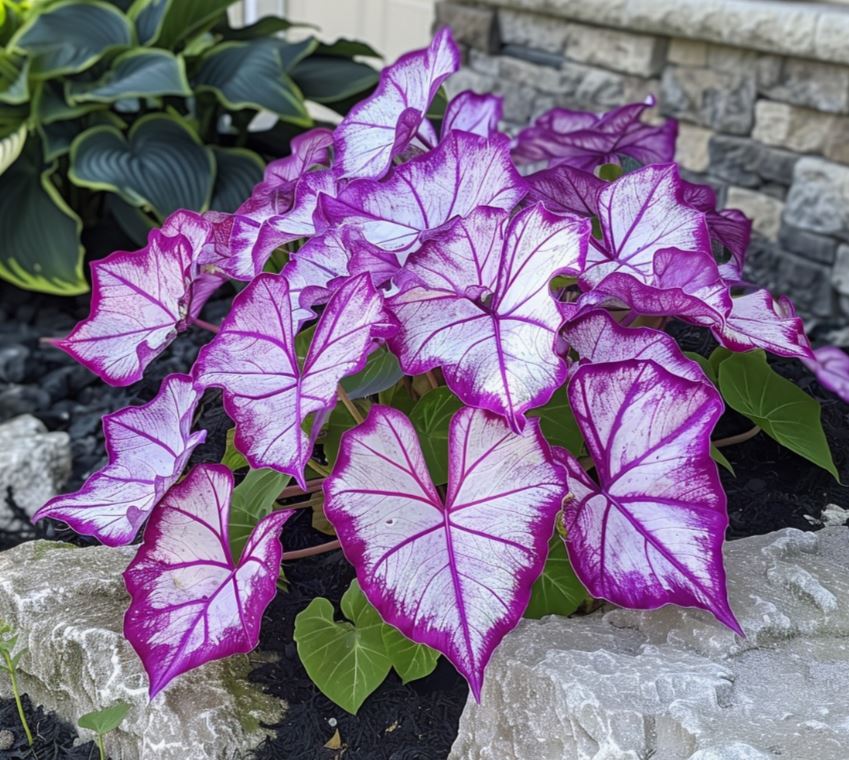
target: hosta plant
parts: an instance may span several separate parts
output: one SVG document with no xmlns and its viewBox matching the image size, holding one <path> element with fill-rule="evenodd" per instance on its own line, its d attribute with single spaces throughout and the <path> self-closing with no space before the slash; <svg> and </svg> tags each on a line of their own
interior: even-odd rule
<svg viewBox="0 0 849 760">
<path fill-rule="evenodd" d="M 448 30 L 441 30 L 427 49 L 408 54 L 384 71 L 373 95 L 353 108 L 334 131 L 316 129 L 295 139 L 291 156 L 269 164 L 263 179 L 234 214 L 177 211 L 135 252 L 119 252 L 92 265 L 92 314 L 56 344 L 113 386 L 133 384 L 183 330 L 211 332 L 190 374 L 169 376 L 151 402 L 104 418 L 109 463 L 76 493 L 55 498 L 39 511 L 109 545 L 130 544 L 146 524 L 140 549 L 124 575 L 131 598 L 125 633 L 148 669 L 152 696 L 190 667 L 256 646 L 263 612 L 276 591 L 281 562 L 340 548 L 357 573 L 337 612 L 327 599 L 316 599 L 297 617 L 295 636 L 304 667 L 326 694 L 353 713 L 392 668 L 406 681 L 430 673 L 439 654 L 449 658 L 479 698 L 488 659 L 523 615 L 568 614 L 592 598 L 631 608 L 652 609 L 671 604 L 701 608 L 742 634 L 728 601 L 721 549 L 728 520 L 716 460 L 727 464 L 712 431 L 727 406 L 752 420 L 759 430 L 836 475 L 815 400 L 772 371 L 766 355 L 797 358 L 812 366 L 826 386 L 846 397 L 847 357 L 833 348 L 813 353 L 792 304 L 746 281 L 743 268 L 751 225 L 740 212 L 717 210 L 712 190 L 683 181 L 673 160 L 676 124 L 649 126 L 640 119 L 652 100 L 599 115 L 555 109 L 512 139 L 498 131 L 502 102 L 489 94 L 459 93 L 436 120 L 431 105 L 461 59 Z M 235 425 L 222 464 L 185 465 L 206 434 L 193 424 L 203 395 L 220 399 Z M 298 508 L 312 508 L 314 525 L 336 537 L 310 549 L 285 552 L 287 523 Z M 719 346 L 709 357 L 684 354 L 663 327 L 675 319 L 709 330 Z M 206 299 L 228 280 L 243 286 L 220 325 L 200 318 Z"/>
<path fill-rule="evenodd" d="M 0 255 L 0 277 L 24 288 L 71 295 L 89 289 L 83 271 L 84 244 L 96 255 L 104 255 L 121 236 L 140 245 L 176 209 L 234 212 L 261 178 L 265 159 L 283 154 L 291 137 L 315 125 L 307 110 L 307 100 L 343 112 L 376 84 L 377 72 L 356 57 L 377 55 L 366 45 L 345 40 L 327 45 L 310 36 L 291 42 L 278 36 L 291 25 L 281 18 L 269 17 L 243 29 L 230 27 L 226 10 L 236 0 L 0 0 L 0 229 L 5 239 Z M 260 110 L 270 126 L 261 132 L 248 129 Z"/>
</svg>

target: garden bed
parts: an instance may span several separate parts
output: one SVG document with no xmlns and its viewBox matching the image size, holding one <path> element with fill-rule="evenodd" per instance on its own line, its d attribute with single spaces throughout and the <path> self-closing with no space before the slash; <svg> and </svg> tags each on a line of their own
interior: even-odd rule
<svg viewBox="0 0 849 760">
<path fill-rule="evenodd" d="M 289 593 L 279 595 L 266 612 L 259 648 L 279 655 L 279 660 L 256 669 L 250 678 L 289 703 L 288 713 L 272 738 L 257 750 L 258 758 L 295 760 L 333 757 L 403 760 L 435 760 L 447 757 L 467 694 L 466 682 L 443 659 L 433 675 L 405 686 L 393 673 L 366 701 L 357 716 L 352 716 L 325 698 L 305 674 L 292 639 L 295 616 L 317 595 L 338 602 L 354 573 L 338 551 L 284 564 Z M 0 421 L 24 413 L 36 415 L 52 430 L 66 430 L 71 438 L 74 470 L 67 489 L 76 489 L 105 459 L 100 423 L 103 413 L 151 399 L 165 374 L 188 369 L 207 335 L 194 330 L 179 338 L 162 358 L 153 364 L 143 381 L 124 390 L 106 386 L 60 351 L 39 345 L 39 337 L 65 334 L 87 311 L 86 299 L 66 300 L 28 294 L 0 285 Z M 829 503 L 849 507 L 849 488 L 838 485 L 827 472 L 801 459 L 762 434 L 723 450 L 740 477 L 721 471 L 729 502 L 729 539 L 765 533 L 788 526 L 806 530 L 817 529 L 822 511 Z M 797 360 L 775 360 L 774 368 L 822 401 L 824 427 L 843 481 L 849 483 L 849 407 L 824 390 Z M 218 403 L 203 405 L 199 425 L 209 431 L 208 442 L 194 454 L 193 462 L 218 461 L 224 449 L 225 432 L 231 424 Z M 301 512 L 286 525 L 287 552 L 328 540 L 312 528 L 308 511 Z M 26 532 L 0 533 L 0 549 L 37 537 L 87 541 L 46 523 Z M 708 354 L 715 344 L 707 331 L 681 325 L 671 330 L 684 349 Z M 731 411 L 720 422 L 717 438 L 744 432 L 752 424 Z M 209 303 L 203 317 L 218 322 L 229 305 L 223 300 Z M 87 754 L 59 754 L 55 757 L 83 757 Z M 55 730 L 55 736 L 74 736 Z M 0 703 L 3 717 L 9 711 Z"/>
</svg>

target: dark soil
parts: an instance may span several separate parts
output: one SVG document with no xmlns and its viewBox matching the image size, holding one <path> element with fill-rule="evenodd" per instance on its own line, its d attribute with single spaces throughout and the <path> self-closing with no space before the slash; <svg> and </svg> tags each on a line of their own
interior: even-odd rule
<svg viewBox="0 0 849 760">
<path fill-rule="evenodd" d="M 278 661 L 260 666 L 250 678 L 290 704 L 283 722 L 273 728 L 277 734 L 256 750 L 256 760 L 373 760 L 444 760 L 453 741 L 467 693 L 465 682 L 443 659 L 432 676 L 405 686 L 393 674 L 364 704 L 357 716 L 352 716 L 325 698 L 310 682 L 298 658 L 292 636 L 295 616 L 316 596 L 325 596 L 337 604 L 354 573 L 337 551 L 286 564 L 287 592 L 278 596 L 266 612 L 259 650 L 276 653 Z M 208 335 L 195 329 L 180 338 L 150 369 L 144 381 L 123 390 L 107 387 L 59 351 L 39 346 L 38 337 L 65 334 L 87 311 L 86 299 L 67 300 L 24 294 L 0 284 L 0 421 L 24 412 L 36 415 L 51 429 L 68 431 L 72 439 L 75 469 L 67 490 L 77 489 L 86 477 L 105 463 L 100 421 L 103 413 L 151 399 L 165 374 L 187 370 Z M 730 520 L 729 539 L 759 534 L 789 526 L 812 531 L 824 507 L 832 502 L 849 508 L 849 488 L 837 485 L 830 475 L 760 434 L 750 441 L 723 449 L 738 475 L 721 471 L 728 498 Z M 824 390 L 798 361 L 776 360 L 773 367 L 822 401 L 824 427 L 843 481 L 849 483 L 849 407 Z M 223 451 L 225 434 L 230 424 L 212 393 L 204 401 L 199 425 L 209 431 L 208 442 L 195 453 L 194 461 L 217 461 Z M 284 540 L 287 552 L 330 540 L 312 528 L 308 509 L 287 523 Z M 679 324 L 670 329 L 684 349 L 707 355 L 715 344 L 707 331 Z M 38 536 L 85 542 L 57 524 L 46 524 L 26 533 L 0 534 L 0 549 Z M 736 434 L 751 428 L 751 422 L 730 411 L 720 422 L 717 437 Z M 219 322 L 227 307 L 226 299 L 210 303 L 203 317 Z M 49 757 L 88 757 L 84 755 L 56 754 Z M 0 722 L 4 716 L 5 703 L 0 702 Z"/>
<path fill-rule="evenodd" d="M 0 760 L 93 760 L 99 757 L 98 750 L 94 742 L 88 742 L 77 746 L 73 746 L 78 736 L 76 729 L 60 719 L 53 713 L 46 713 L 42 707 L 34 707 L 25 694 L 22 699 L 24 710 L 34 741 L 31 749 L 29 745 L 20 721 L 14 699 L 0 699 Z"/>
</svg>

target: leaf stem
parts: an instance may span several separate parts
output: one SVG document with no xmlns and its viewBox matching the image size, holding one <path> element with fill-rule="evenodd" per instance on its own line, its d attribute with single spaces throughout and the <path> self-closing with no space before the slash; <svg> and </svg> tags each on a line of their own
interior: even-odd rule
<svg viewBox="0 0 849 760">
<path fill-rule="evenodd" d="M 760 426 L 755 425 L 752 429 L 736 435 L 712 441 L 713 445 L 717 448 L 721 448 L 745 442 L 756 436 L 761 430 Z"/>
<path fill-rule="evenodd" d="M 20 695 L 17 681 L 15 665 L 8 651 L 3 650 L 3 655 L 9 674 L 11 683 L 12 691 L 20 720 L 26 735 L 29 746 L 33 747 L 33 737 L 25 715 Z"/>
<path fill-rule="evenodd" d="M 344 405 L 357 424 L 362 424 L 364 420 L 361 413 L 342 386 L 340 383 L 337 387 L 337 394 L 339 399 Z"/>
<path fill-rule="evenodd" d="M 103 734 L 99 733 L 97 735 L 97 745 L 99 750 L 100 760 L 107 760 L 105 749 L 104 740 Z"/>
<path fill-rule="evenodd" d="M 282 491 L 277 498 L 279 500 L 307 494 L 311 494 L 320 490 L 324 482 L 325 478 L 324 477 L 308 481 L 306 490 L 302 490 L 298 485 L 289 486 Z"/>
<path fill-rule="evenodd" d="M 335 540 L 304 549 L 287 552 L 282 554 L 282 561 L 294 560 L 308 557 L 336 550 L 340 548 L 340 544 L 339 540 Z"/>
<path fill-rule="evenodd" d="M 211 323 L 201 319 L 197 318 L 193 318 L 192 323 L 197 326 L 207 330 L 216 335 L 219 331 L 219 327 Z"/>
<path fill-rule="evenodd" d="M 316 472 L 325 477 L 327 477 L 331 474 L 329 468 L 317 462 L 313 459 L 308 459 L 307 465 Z"/>
<path fill-rule="evenodd" d="M 439 383 L 435 375 L 432 370 L 426 372 L 425 376 L 431 387 L 431 389 L 436 389 L 439 387 Z"/>
</svg>

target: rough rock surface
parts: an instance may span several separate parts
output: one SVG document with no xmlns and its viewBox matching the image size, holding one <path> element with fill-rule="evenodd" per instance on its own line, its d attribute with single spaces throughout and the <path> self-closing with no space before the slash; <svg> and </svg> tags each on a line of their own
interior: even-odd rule
<svg viewBox="0 0 849 760">
<path fill-rule="evenodd" d="M 27 413 L 0 424 L 0 527 L 10 529 L 15 519 L 6 505 L 6 497 L 9 487 L 16 504 L 30 516 L 48 500 L 57 494 L 71 473 L 71 453 L 70 438 L 66 432 L 48 432 L 44 423 Z"/>
<path fill-rule="evenodd" d="M 33 699 L 75 724 L 80 715 L 123 699 L 132 709 L 120 728 L 109 736 L 110 756 L 118 760 L 200 760 L 241 757 L 261 741 L 266 733 L 260 726 L 278 721 L 284 704 L 261 693 L 246 680 L 252 664 L 246 655 L 211 664 L 178 678 L 149 704 L 146 678 L 140 662 L 121 634 L 123 614 L 129 602 L 120 577 L 135 548 L 113 549 L 103 547 L 75 548 L 55 542 L 32 541 L 0 553 L 0 617 L 20 631 L 19 644 L 27 649 L 19 664 L 21 688 Z M 0 694 L 6 697 L 7 679 L 0 679 Z"/>
<path fill-rule="evenodd" d="M 699 610 L 668 608 L 651 612 L 608 610 L 584 617 L 524 621 L 498 648 L 487 672 L 481 705 L 468 702 L 450 760 L 614 760 L 639 760 L 650 757 L 667 760 L 761 760 L 778 757 L 800 760 L 845 760 L 849 735 L 849 529 L 835 526 L 812 534 L 793 529 L 728 543 L 726 551 L 730 599 L 748 638 L 739 638 Z"/>
</svg>

